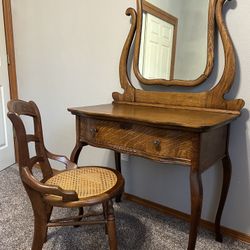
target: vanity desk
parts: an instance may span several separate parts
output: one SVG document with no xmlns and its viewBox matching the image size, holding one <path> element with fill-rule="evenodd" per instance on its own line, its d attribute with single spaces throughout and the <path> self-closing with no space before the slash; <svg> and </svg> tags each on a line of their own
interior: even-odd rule
<svg viewBox="0 0 250 250">
<path fill-rule="evenodd" d="M 124 153 L 147 158 L 164 163 L 180 164 L 190 169 L 191 215 L 188 249 L 195 249 L 197 230 L 201 214 L 203 191 L 201 174 L 217 161 L 222 159 L 223 167 L 223 175 L 221 195 L 215 221 L 216 241 L 222 241 L 222 236 L 220 230 L 220 222 L 229 187 L 231 174 L 231 165 L 228 150 L 229 131 L 230 123 L 240 115 L 240 111 L 244 105 L 244 101 L 240 99 L 234 100 L 225 100 L 224 96 L 230 89 L 233 83 L 235 72 L 235 62 L 234 51 L 230 37 L 222 18 L 222 10 L 226 0 L 207 0 L 206 11 L 206 22 L 207 32 L 204 40 L 207 45 L 204 67 L 200 75 L 191 80 L 180 79 L 181 77 L 174 74 L 177 67 L 178 34 L 176 30 L 181 18 L 175 18 L 166 11 L 146 1 L 137 0 L 137 11 L 131 8 L 127 10 L 126 14 L 131 16 L 131 28 L 122 52 L 119 69 L 121 86 L 124 91 L 123 93 L 113 93 L 113 103 L 93 106 L 71 108 L 67 109 L 76 117 L 76 144 L 71 156 L 72 161 L 77 162 L 78 158 L 83 146 L 88 145 L 109 149 L 115 151 L 117 169 L 120 170 L 120 153 Z M 139 89 L 134 86 L 129 78 L 128 59 L 134 38 L 133 64 L 134 72 L 141 84 L 150 86 L 161 85 L 167 88 L 171 86 L 193 88 L 206 81 L 213 69 L 214 53 L 214 41 L 215 25 L 216 23 L 222 40 L 225 53 L 225 62 L 223 74 L 218 82 L 209 90 L 200 92 L 174 91 L 163 91 Z M 169 25 L 163 33 L 171 28 L 172 43 L 169 57 L 170 66 L 166 71 L 152 77 L 152 71 L 146 68 L 156 68 L 150 62 L 146 62 L 144 58 L 156 58 L 151 50 L 149 57 L 142 47 L 146 45 L 145 25 L 159 19 L 164 30 L 165 24 Z M 193 0 L 197 3 L 205 1 Z M 161 67 L 160 63 L 156 63 L 157 67 Z M 180 0 L 184 4 L 187 0 Z M 172 3 L 177 0 L 168 0 Z M 161 54 L 167 55 L 163 50 Z"/>
</svg>

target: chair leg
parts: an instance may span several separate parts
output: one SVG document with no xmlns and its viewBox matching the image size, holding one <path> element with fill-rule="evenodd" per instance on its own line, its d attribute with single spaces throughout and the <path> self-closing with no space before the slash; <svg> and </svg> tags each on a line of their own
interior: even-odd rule
<svg viewBox="0 0 250 250">
<path fill-rule="evenodd" d="M 43 245 L 44 243 L 47 239 L 47 229 L 48 231 L 47 223 L 49 222 L 53 207 L 50 205 L 44 202 L 41 195 L 37 192 L 31 189 L 25 184 L 24 185 L 24 186 L 30 198 L 33 210 L 34 216 L 34 233 L 32 246 L 32 250 L 42 250 Z"/>
<path fill-rule="evenodd" d="M 107 227 L 109 242 L 110 250 L 117 250 L 117 246 L 116 231 L 115 219 L 113 205 L 112 200 L 110 200 L 108 204 L 108 208 L 107 223 Z"/>
<path fill-rule="evenodd" d="M 107 202 L 103 202 L 102 204 L 103 210 L 103 214 L 104 220 L 107 220 L 108 214 L 108 203 Z M 105 222 L 105 233 L 108 234 L 107 224 Z"/>
<path fill-rule="evenodd" d="M 84 212 L 84 211 L 83 207 L 79 207 L 79 211 L 78 215 L 81 216 L 83 216 Z M 82 218 L 78 218 L 80 219 L 75 219 L 76 223 L 78 221 L 81 221 Z M 74 225 L 75 228 L 80 227 L 79 225 Z"/>
<path fill-rule="evenodd" d="M 84 211 L 83 207 L 80 207 L 79 210 L 79 216 L 83 216 Z"/>
<path fill-rule="evenodd" d="M 53 206 L 51 206 L 47 204 L 46 208 L 47 220 L 47 224 L 50 220 L 51 214 L 52 214 Z M 46 235 L 44 241 L 45 244 L 47 242 L 47 238 L 48 234 L 47 236 L 48 231 L 48 227 L 46 227 Z"/>
<path fill-rule="evenodd" d="M 35 214 L 34 230 L 34 234 L 32 246 L 32 250 L 42 250 L 43 245 L 46 240 L 47 232 L 47 223 L 44 216 L 38 215 L 40 214 Z"/>
</svg>

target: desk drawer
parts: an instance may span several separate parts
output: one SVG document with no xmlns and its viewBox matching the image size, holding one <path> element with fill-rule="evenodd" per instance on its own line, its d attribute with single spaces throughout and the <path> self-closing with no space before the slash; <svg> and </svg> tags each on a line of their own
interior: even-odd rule
<svg viewBox="0 0 250 250">
<path fill-rule="evenodd" d="M 164 162 L 174 161 L 189 164 L 190 162 L 192 150 L 192 137 L 196 135 L 194 133 L 176 130 L 164 129 L 141 125 L 123 122 L 107 121 L 80 117 L 80 140 L 94 146 L 102 147 L 132 154 L 146 157 Z"/>
</svg>

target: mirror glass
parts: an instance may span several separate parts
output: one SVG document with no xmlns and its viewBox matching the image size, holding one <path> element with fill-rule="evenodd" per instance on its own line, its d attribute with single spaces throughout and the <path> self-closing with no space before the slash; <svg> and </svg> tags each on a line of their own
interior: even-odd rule
<svg viewBox="0 0 250 250">
<path fill-rule="evenodd" d="M 208 34 L 209 0 L 148 0 L 143 2 L 143 6 L 142 27 L 139 54 L 138 68 L 141 75 L 146 79 L 182 80 L 196 80 L 205 72 L 208 64 Z"/>
</svg>

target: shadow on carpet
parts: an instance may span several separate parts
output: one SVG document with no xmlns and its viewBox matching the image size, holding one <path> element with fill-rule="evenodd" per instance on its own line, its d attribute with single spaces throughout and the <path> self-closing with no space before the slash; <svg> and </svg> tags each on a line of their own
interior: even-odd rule
<svg viewBox="0 0 250 250">
<path fill-rule="evenodd" d="M 152 209 L 149 209 L 128 201 L 124 201 L 115 205 L 118 245 L 118 249 L 123 250 L 181 250 L 187 248 L 189 224 L 178 219 L 164 215 Z M 17 166 L 14 166 L 0 172 L 0 250 L 27 250 L 31 248 L 33 233 L 33 214 L 29 200 L 20 180 Z M 71 227 L 57 228 L 50 228 L 48 232 L 48 240 L 44 245 L 43 250 L 75 250 L 79 249 L 86 250 L 108 250 L 108 240 L 103 225 L 90 225 L 76 228 Z M 223 244 L 219 243 L 214 240 L 214 234 L 203 229 L 200 229 L 197 241 L 196 250 L 229 249 L 236 250 L 250 249 L 250 245 L 225 237 Z M 79 210 L 71 210 L 55 208 L 52 215 L 53 218 L 68 215 L 73 213 L 77 214 Z M 93 209 L 98 210 L 101 208 L 97 206 Z"/>
</svg>

